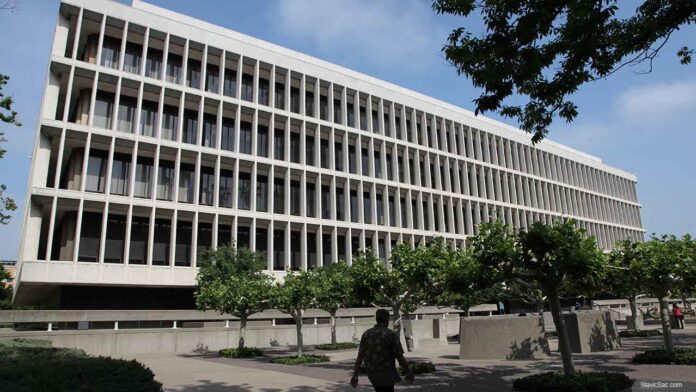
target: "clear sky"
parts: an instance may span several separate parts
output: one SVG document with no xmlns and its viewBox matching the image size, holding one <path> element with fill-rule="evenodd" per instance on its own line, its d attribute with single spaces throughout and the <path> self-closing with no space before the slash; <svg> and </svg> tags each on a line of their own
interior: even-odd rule
<svg viewBox="0 0 696 392">
<path fill-rule="evenodd" d="M 434 15 L 427 0 L 273 0 L 261 1 L 197 0 L 150 0 L 155 4 L 320 58 L 397 84 L 470 110 L 479 92 L 443 60 L 440 50 L 451 28 L 458 25 L 472 26 L 479 29 L 481 22 Z M 624 69 L 610 78 L 584 86 L 574 97 L 581 113 L 572 125 L 559 122 L 553 125 L 551 139 L 600 157 L 606 163 L 638 175 L 638 194 L 643 207 L 643 223 L 648 233 L 696 234 L 696 65 L 681 66 L 675 54 L 678 48 L 685 45 L 696 46 L 696 28 L 692 27 L 675 33 L 654 64 L 653 73 L 641 74 L 642 68 Z M 19 0 L 19 8 L 12 12 L 0 11 L 0 36 L 4 40 L 0 57 L 0 72 L 12 77 L 4 92 L 13 97 L 23 125 L 20 129 L 2 125 L 8 141 L 4 146 L 8 151 L 0 163 L 0 182 L 8 186 L 8 194 L 15 198 L 20 208 L 9 225 L 0 227 L 0 258 L 16 258 L 22 224 L 28 173 L 58 4 L 58 0 Z M 631 0 L 618 2 L 623 6 L 637 3 Z"/>
</svg>

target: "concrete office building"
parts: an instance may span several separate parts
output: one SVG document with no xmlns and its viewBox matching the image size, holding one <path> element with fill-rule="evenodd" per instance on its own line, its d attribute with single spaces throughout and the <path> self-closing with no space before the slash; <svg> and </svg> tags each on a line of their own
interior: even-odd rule
<svg viewBox="0 0 696 392">
<path fill-rule="evenodd" d="M 532 147 L 529 136 L 512 127 L 431 98 L 312 57 L 138 1 L 131 6 L 106 0 L 64 0 L 60 7 L 36 139 L 20 253 L 16 300 L 20 303 L 49 303 L 67 307 L 177 307 L 190 303 L 198 255 L 207 248 L 234 241 L 263 253 L 269 270 L 279 274 L 351 258 L 359 248 L 372 247 L 386 262 L 396 242 L 417 244 L 441 235 L 451 246 L 461 247 L 466 237 L 476 233 L 479 222 L 500 219 L 517 227 L 572 216 L 607 249 L 618 239 L 643 237 L 635 176 L 602 163 L 600 159 L 547 140 Z"/>
</svg>

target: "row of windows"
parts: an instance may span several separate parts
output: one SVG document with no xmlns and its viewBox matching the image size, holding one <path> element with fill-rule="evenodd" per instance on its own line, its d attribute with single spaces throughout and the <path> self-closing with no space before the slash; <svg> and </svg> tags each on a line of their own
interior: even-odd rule
<svg viewBox="0 0 696 392">
<path fill-rule="evenodd" d="M 169 210 L 157 209 L 155 213 L 149 208 L 133 207 L 134 213 L 129 217 L 127 205 L 111 204 L 107 209 L 94 206 L 82 211 L 65 209 L 68 199 L 60 199 L 57 205 L 54 232 L 49 246 L 47 229 L 41 232 L 37 259 L 92 262 L 140 264 L 189 267 L 195 265 L 195 258 L 209 248 L 234 242 L 241 247 L 248 247 L 260 252 L 272 270 L 299 269 L 304 265 L 308 268 L 350 259 L 360 249 L 367 247 L 375 249 L 380 258 L 387 260 L 389 251 L 398 242 L 415 243 L 432 241 L 433 236 L 402 232 L 376 231 L 336 226 L 305 224 L 282 221 L 271 221 L 221 215 L 200 214 L 198 219 L 193 219 L 191 213 L 179 213 L 178 217 Z M 476 226 L 478 222 L 499 219 L 507 223 L 525 227 L 536 221 L 549 222 L 555 218 L 549 215 L 493 206 L 482 203 L 471 203 L 466 207 Z M 581 221 L 577 224 L 596 237 L 600 246 L 608 248 L 617 240 L 627 238 L 640 239 L 641 232 Z M 455 247 L 464 246 L 462 238 L 447 236 L 445 241 Z M 305 265 L 300 254 L 304 246 L 307 259 Z M 78 224 L 78 216 L 83 217 Z"/>
<path fill-rule="evenodd" d="M 119 69 L 120 53 L 124 53 L 122 70 L 212 93 L 252 102 L 376 133 L 512 169 L 525 171 L 550 179 L 635 201 L 635 184 L 631 181 L 561 157 L 443 119 L 399 104 L 384 102 L 379 98 L 292 71 L 282 70 L 270 64 L 185 39 L 132 24 L 124 25 L 122 21 L 108 17 L 98 64 L 108 68 Z M 102 15 L 85 13 L 81 30 L 90 38 L 79 44 L 78 59 L 95 63 Z M 153 132 L 152 126 L 147 125 L 144 134 Z M 142 32 L 147 31 L 148 41 L 145 45 Z M 72 50 L 66 51 L 66 57 L 72 57 Z M 171 136 L 163 126 L 163 135 Z M 72 49 L 72 42 L 66 48 Z M 183 141 L 193 140 L 183 137 Z"/>
</svg>

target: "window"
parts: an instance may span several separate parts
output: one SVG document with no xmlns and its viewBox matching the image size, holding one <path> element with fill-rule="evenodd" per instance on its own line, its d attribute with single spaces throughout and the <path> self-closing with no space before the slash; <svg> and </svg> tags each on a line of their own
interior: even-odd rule
<svg viewBox="0 0 696 392">
<path fill-rule="evenodd" d="M 372 224 L 371 215 L 372 208 L 370 192 L 363 192 L 363 203 L 364 219 L 364 223 L 367 224 Z"/>
<path fill-rule="evenodd" d="M 328 140 L 324 139 L 321 139 L 320 144 L 320 164 L 322 168 L 324 168 L 328 169 L 329 167 L 329 145 Z"/>
<path fill-rule="evenodd" d="M 252 152 L 252 124 L 248 122 L 242 121 L 240 127 L 240 153 L 251 154 Z"/>
<path fill-rule="evenodd" d="M 241 99 L 249 101 L 253 101 L 253 78 L 251 75 L 243 73 L 242 78 Z"/>
<path fill-rule="evenodd" d="M 355 118 L 354 107 L 353 103 L 347 103 L 347 125 L 350 127 L 355 127 Z"/>
<path fill-rule="evenodd" d="M 238 199 L 238 209 L 249 210 L 251 201 L 251 177 L 249 173 L 239 173 Z"/>
<path fill-rule="evenodd" d="M 158 169 L 157 199 L 162 200 L 173 201 L 174 182 L 175 172 L 174 167 L 174 163 L 170 161 L 160 161 Z"/>
<path fill-rule="evenodd" d="M 189 59 L 187 66 L 187 86 L 194 88 L 200 88 L 201 76 L 201 62 L 197 60 Z"/>
<path fill-rule="evenodd" d="M 112 124 L 114 101 L 114 94 L 107 93 L 99 91 L 97 94 L 95 102 L 93 125 L 96 127 L 110 129 Z"/>
<path fill-rule="evenodd" d="M 299 113 L 300 107 L 300 91 L 298 87 L 291 87 L 290 92 L 290 101 L 291 111 L 295 113 Z"/>
<path fill-rule="evenodd" d="M 315 203 L 315 195 L 316 191 L 315 184 L 307 182 L 306 187 L 306 217 L 315 217 L 315 212 L 316 208 Z"/>
<path fill-rule="evenodd" d="M 167 219 L 155 219 L 154 236 L 153 252 L 152 263 L 154 265 L 170 265 L 171 220 Z M 136 246 L 135 253 L 133 248 L 134 240 L 132 232 L 131 237 L 131 256 L 132 258 L 138 249 L 145 253 L 146 249 L 141 248 L 147 246 L 147 242 L 145 242 L 139 246 Z M 144 231 L 145 221 L 146 218 L 140 218 L 141 231 Z"/>
<path fill-rule="evenodd" d="M 268 210 L 267 200 L 268 190 L 268 177 L 263 175 L 257 175 L 256 194 L 256 210 L 258 211 L 267 212 Z"/>
<path fill-rule="evenodd" d="M 128 256 L 129 264 L 139 264 L 143 265 L 147 263 L 147 258 L 149 231 L 149 218 L 145 217 L 133 216 L 131 224 L 130 251 Z M 153 249 L 158 251 L 153 253 L 153 265 L 162 265 L 163 261 L 168 260 L 168 250 L 161 249 L 161 242 L 158 243 L 157 240 L 162 240 L 163 234 L 155 232 L 155 243 Z M 170 232 L 167 230 L 166 235 Z"/>
<path fill-rule="evenodd" d="M 285 239 L 284 230 L 273 230 L 273 266 L 274 270 L 282 271 L 285 270 L 284 250 L 285 246 Z"/>
<path fill-rule="evenodd" d="M 99 254 L 101 231 L 102 217 L 101 213 L 90 212 L 84 211 L 82 218 L 82 224 L 80 236 L 80 242 L 78 254 L 78 261 L 85 262 L 97 262 L 99 259 Z"/>
<path fill-rule="evenodd" d="M 140 73 L 140 65 L 143 47 L 142 46 L 134 43 L 128 42 L 125 49 L 123 71 L 138 74 Z"/>
<path fill-rule="evenodd" d="M 214 169 L 207 167 L 202 167 L 200 173 L 199 196 L 199 204 L 204 205 L 213 205 L 214 199 L 215 183 L 214 174 Z"/>
<path fill-rule="evenodd" d="M 90 150 L 88 161 L 85 188 L 86 191 L 103 193 L 105 190 L 105 180 L 107 160 L 107 152 L 100 150 Z"/>
<path fill-rule="evenodd" d="M 358 198 L 357 191 L 351 189 L 350 194 L 350 206 L 351 218 L 351 222 L 357 222 L 359 221 Z"/>
<path fill-rule="evenodd" d="M 219 207 L 232 208 L 233 182 L 233 172 L 228 170 L 221 170 L 220 173 L 219 203 Z"/>
<path fill-rule="evenodd" d="M 314 112 L 314 93 L 310 91 L 306 91 L 305 94 L 305 115 L 308 116 L 312 117 L 315 115 Z"/>
<path fill-rule="evenodd" d="M 140 134 L 144 136 L 155 136 L 155 130 L 157 122 L 158 106 L 157 102 L 147 101 L 143 101 L 142 105 L 140 123 Z"/>
<path fill-rule="evenodd" d="M 121 44 L 121 40 L 106 36 L 104 36 L 101 57 L 101 65 L 105 67 L 116 69 L 118 68 L 120 48 Z"/>
<path fill-rule="evenodd" d="M 226 96 L 232 97 L 236 96 L 236 91 L 237 87 L 236 82 L 237 75 L 235 70 L 230 69 L 226 68 L 224 73 L 223 88 L 223 94 Z"/>
<path fill-rule="evenodd" d="M 274 129 L 274 158 L 278 160 L 284 160 L 285 140 L 285 134 L 284 130 L 280 129 Z"/>
<path fill-rule="evenodd" d="M 198 113 L 193 110 L 186 109 L 184 112 L 184 128 L 182 138 L 182 142 L 192 144 L 197 144 L 198 118 Z"/>
<path fill-rule="evenodd" d="M 341 142 L 335 142 L 334 149 L 334 156 L 335 170 L 339 171 L 343 171 L 343 146 Z"/>
<path fill-rule="evenodd" d="M 330 191 L 329 186 L 323 185 L 321 188 L 321 213 L 322 211 L 321 218 L 324 219 L 331 219 L 331 202 Z"/>
<path fill-rule="evenodd" d="M 305 146 L 305 164 L 308 165 L 312 166 L 315 164 L 314 161 L 314 153 L 315 155 L 314 146 L 314 136 L 307 135 L 306 137 Z"/>
<path fill-rule="evenodd" d="M 388 180 L 392 181 L 394 180 L 393 176 L 392 159 L 391 154 L 387 154 L 386 157 L 386 167 Z"/>
<path fill-rule="evenodd" d="M 291 132 L 290 139 L 290 147 L 291 161 L 295 163 L 299 163 L 300 161 L 300 136 L 299 134 L 295 132 Z"/>
<path fill-rule="evenodd" d="M 191 222 L 177 221 L 176 234 L 176 244 L 174 266 L 191 266 L 191 256 L 192 226 Z"/>
<path fill-rule="evenodd" d="M 143 157 L 138 157 L 135 175 L 134 196 L 138 197 L 147 198 L 151 198 L 151 181 L 153 165 L 153 162 L 151 158 Z"/>
<path fill-rule="evenodd" d="M 275 108 L 280 109 L 282 109 L 281 110 L 285 108 L 285 86 L 284 84 L 279 82 L 275 82 Z"/>
<path fill-rule="evenodd" d="M 235 120 L 228 118 L 223 118 L 222 123 L 221 143 L 221 147 L 223 150 L 232 151 L 234 150 L 234 134 Z"/>
<path fill-rule="evenodd" d="M 219 89 L 219 74 L 220 70 L 218 66 L 208 64 L 206 71 L 206 84 L 205 89 L 209 92 L 218 93 Z"/>
<path fill-rule="evenodd" d="M 178 122 L 178 110 L 175 106 L 165 105 L 163 109 L 163 114 L 161 130 L 161 138 L 168 140 L 177 140 Z"/>
<path fill-rule="evenodd" d="M 380 225 L 384 225 L 385 224 L 384 220 L 383 205 L 383 196 L 381 192 L 378 192 L 376 199 L 376 209 L 377 221 L 376 223 Z"/>
<path fill-rule="evenodd" d="M 349 172 L 353 174 L 357 174 L 356 159 L 356 151 L 355 146 L 351 145 L 350 144 L 348 148 L 349 162 Z"/>
<path fill-rule="evenodd" d="M 384 113 L 383 116 L 384 127 L 385 131 L 385 135 L 390 136 L 391 132 L 390 116 L 389 113 Z"/>
<path fill-rule="evenodd" d="M 283 179 L 279 178 L 274 178 L 274 213 L 283 214 L 285 209 L 284 202 L 284 196 L 285 184 Z"/>
<path fill-rule="evenodd" d="M 401 123 L 400 118 L 399 116 L 395 116 L 395 128 L 396 138 L 400 139 L 402 138 Z"/>
<path fill-rule="evenodd" d="M 193 165 L 189 164 L 182 163 L 180 166 L 179 180 L 178 201 L 185 203 L 193 203 L 195 180 L 195 169 Z"/>
<path fill-rule="evenodd" d="M 378 119 L 379 119 L 377 110 L 372 110 L 372 124 L 373 132 L 375 133 L 379 133 L 379 123 Z"/>
<path fill-rule="evenodd" d="M 328 119 L 328 98 L 324 95 L 320 95 L 320 118 L 323 120 L 327 121 Z"/>
<path fill-rule="evenodd" d="M 167 63 L 166 77 L 166 81 L 178 84 L 181 82 L 182 66 L 182 62 L 183 60 L 181 56 L 169 53 Z"/>
<path fill-rule="evenodd" d="M 264 125 L 258 125 L 257 136 L 257 156 L 268 157 L 268 127 Z"/>
<path fill-rule="evenodd" d="M 301 197 L 301 193 L 300 182 L 293 180 L 291 183 L 290 193 L 291 203 L 291 214 L 300 216 Z"/>
<path fill-rule="evenodd" d="M 342 124 L 342 123 L 341 99 L 334 99 L 333 106 L 333 111 L 334 111 L 333 115 L 333 119 L 334 123 Z"/>
<path fill-rule="evenodd" d="M 129 188 L 130 167 L 131 161 L 131 156 L 126 154 L 116 153 L 114 155 L 112 168 L 111 179 L 110 194 L 127 195 Z"/>
<path fill-rule="evenodd" d="M 367 129 L 366 108 L 362 106 L 361 105 L 359 109 L 359 113 L 360 129 L 366 131 L 367 131 Z"/>
<path fill-rule="evenodd" d="M 132 133 L 134 132 L 135 118 L 135 113 L 137 109 L 137 101 L 134 97 L 121 96 L 119 105 L 118 120 L 117 129 L 122 132 Z"/>
<path fill-rule="evenodd" d="M 382 170 L 381 159 L 381 155 L 380 151 L 374 151 L 374 165 L 375 177 L 378 178 L 382 178 Z"/>
<path fill-rule="evenodd" d="M 154 49 L 152 48 L 148 48 L 147 58 L 145 66 L 145 76 L 152 78 L 159 79 L 161 76 L 161 69 L 162 65 L 163 53 L 161 50 Z"/>
<path fill-rule="evenodd" d="M 368 152 L 367 148 L 362 148 L 361 152 L 362 152 L 361 162 L 362 164 L 362 170 L 361 174 L 365 176 L 369 176 L 369 161 Z"/>
<path fill-rule="evenodd" d="M 259 94 L 259 104 L 265 105 L 269 105 L 269 97 L 270 91 L 269 80 L 264 78 L 259 78 L 259 84 L 258 88 Z"/>
<path fill-rule="evenodd" d="M 203 125 L 203 131 L 201 143 L 203 147 L 210 147 L 214 148 L 216 141 L 216 131 L 217 119 L 215 115 L 209 114 L 204 114 Z"/>
<path fill-rule="evenodd" d="M 345 200 L 344 189 L 339 187 L 337 187 L 335 191 L 336 191 L 336 219 L 341 221 L 345 220 L 345 210 L 344 206 L 345 204 Z"/>
</svg>

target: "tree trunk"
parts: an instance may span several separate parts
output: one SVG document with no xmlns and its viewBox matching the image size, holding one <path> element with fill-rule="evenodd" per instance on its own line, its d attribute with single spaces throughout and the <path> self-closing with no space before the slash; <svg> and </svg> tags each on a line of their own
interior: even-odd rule
<svg viewBox="0 0 696 392">
<path fill-rule="evenodd" d="M 562 315 L 560 303 L 557 293 L 554 291 L 549 293 L 548 297 L 550 304 L 552 317 L 555 325 L 558 337 L 558 344 L 562 359 L 565 374 L 571 376 L 575 376 L 576 372 L 574 366 L 568 338 L 564 320 Z"/>
<path fill-rule="evenodd" d="M 681 295 L 682 302 L 682 306 L 683 310 L 690 308 L 689 304 L 687 300 L 688 298 L 687 294 L 683 289 Z"/>
<path fill-rule="evenodd" d="M 331 344 L 335 345 L 337 343 L 336 332 L 336 310 L 332 310 L 330 313 L 330 320 L 331 340 Z"/>
<path fill-rule="evenodd" d="M 392 305 L 393 317 L 394 318 L 393 325 L 393 330 L 397 335 L 397 336 L 400 340 L 402 325 L 402 320 L 400 310 L 400 305 Z"/>
<path fill-rule="evenodd" d="M 673 354 L 674 350 L 672 338 L 672 334 L 669 316 L 668 299 L 668 294 L 663 292 L 659 299 L 660 313 L 663 335 L 664 345 L 666 350 L 669 355 Z"/>
<path fill-rule="evenodd" d="M 296 325 L 297 341 L 297 356 L 300 357 L 303 355 L 303 335 L 302 331 L 303 321 L 303 311 L 300 311 L 294 315 Z"/>
<path fill-rule="evenodd" d="M 245 347 L 245 338 L 246 334 L 247 320 L 248 316 L 243 314 L 240 318 L 240 327 L 239 334 L 238 349 L 241 349 Z"/>
<path fill-rule="evenodd" d="M 638 315 L 638 311 L 636 303 L 636 295 L 630 295 L 628 299 L 631 311 L 631 318 L 633 322 L 634 330 L 639 332 L 640 328 L 640 327 L 637 322 Z"/>
</svg>

